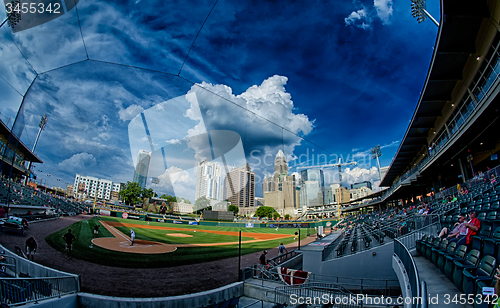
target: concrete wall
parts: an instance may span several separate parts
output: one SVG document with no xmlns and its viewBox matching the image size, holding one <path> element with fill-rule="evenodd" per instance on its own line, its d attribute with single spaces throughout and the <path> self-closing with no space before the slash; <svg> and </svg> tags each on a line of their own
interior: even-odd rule
<svg viewBox="0 0 500 308">
<path fill-rule="evenodd" d="M 77 294 L 73 294 L 71 295 L 67 295 L 63 296 L 60 298 L 55 298 L 47 300 L 40 301 L 37 303 L 29 303 L 21 307 L 32 308 L 79 308 L 77 297 Z"/>
<path fill-rule="evenodd" d="M 392 265 L 395 272 L 399 280 L 400 286 L 402 292 L 402 296 L 404 299 L 413 297 L 412 296 L 412 292 L 410 282 L 405 268 L 402 262 L 396 254 L 394 254 L 392 260 Z M 411 308 L 411 304 L 407 303 L 404 303 L 404 307 L 407 308 Z"/>
<path fill-rule="evenodd" d="M 159 298 L 127 298 L 103 296 L 85 293 L 79 293 L 78 296 L 79 307 L 84 308 L 173 308 L 200 307 L 227 300 L 234 297 L 238 297 L 243 295 L 243 282 L 237 282 L 220 288 L 202 292 L 185 295 Z"/>
<path fill-rule="evenodd" d="M 373 248 L 369 250 L 350 255 L 340 258 L 333 259 L 321 262 L 322 252 L 308 251 L 304 251 L 303 260 L 303 270 L 322 275 L 358 278 L 383 279 L 397 280 L 398 278 L 395 273 L 392 266 L 392 259 L 394 252 L 394 244 L 392 242 L 381 246 Z M 373 252 L 377 253 L 373 257 Z M 374 284 L 371 280 L 370 285 Z"/>
</svg>

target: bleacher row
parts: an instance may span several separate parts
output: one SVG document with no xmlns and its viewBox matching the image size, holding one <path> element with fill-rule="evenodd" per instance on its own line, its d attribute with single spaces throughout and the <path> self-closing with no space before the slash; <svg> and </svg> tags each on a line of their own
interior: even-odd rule
<svg viewBox="0 0 500 308">
<path fill-rule="evenodd" d="M 345 230 L 342 238 L 338 243 L 335 249 L 335 254 L 331 254 L 328 258 L 335 257 L 340 257 L 369 249 L 389 242 L 395 238 L 401 236 L 435 222 L 438 216 L 443 226 L 452 226 L 458 219 L 459 213 L 468 213 L 472 208 L 478 212 L 478 218 L 487 222 L 495 222 L 493 229 L 497 226 L 500 226 L 500 185 L 494 185 L 487 182 L 476 184 L 467 194 L 457 196 L 451 200 L 446 199 L 438 200 L 434 200 L 427 204 L 432 210 L 432 215 L 420 215 L 418 206 L 423 204 L 418 202 L 406 205 L 404 214 L 401 213 L 401 209 L 392 209 L 379 213 L 362 214 L 350 216 L 336 226 Z M 400 217 L 406 225 L 400 228 Z M 346 231 L 350 229 L 350 233 Z"/>
<path fill-rule="evenodd" d="M 500 191 L 500 185 L 496 184 L 485 183 L 476 187 L 468 193 L 458 197 L 456 202 L 450 206 L 448 210 L 440 219 L 442 227 L 452 229 L 460 214 L 465 214 L 473 210 L 477 212 L 477 217 L 481 223 L 480 230 L 472 237 L 470 245 L 459 245 L 454 241 L 431 235 L 425 235 L 415 243 L 417 252 L 429 260 L 461 291 L 466 294 L 473 294 L 475 299 L 482 298 L 482 287 L 493 287 L 495 282 L 493 278 L 500 259 L 500 207 L 499 203 Z M 473 307 L 488 307 L 488 303 L 476 301 Z"/>
<path fill-rule="evenodd" d="M 35 190 L 34 188 L 10 181 L 10 183 L 5 179 L 0 179 L 0 204 L 6 204 L 8 198 L 10 204 L 15 204 L 31 206 L 39 206 L 52 207 L 59 215 L 76 215 L 88 210 L 86 205 L 84 203 L 78 202 L 62 197 L 52 195 L 39 190 Z M 25 218 L 29 220 L 37 219 L 39 215 L 25 215 Z"/>
</svg>

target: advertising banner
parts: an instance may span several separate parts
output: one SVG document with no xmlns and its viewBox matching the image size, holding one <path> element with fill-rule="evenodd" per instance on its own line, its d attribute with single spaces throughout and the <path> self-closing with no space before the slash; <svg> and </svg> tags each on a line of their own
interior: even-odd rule
<svg viewBox="0 0 500 308">
<path fill-rule="evenodd" d="M 109 210 L 105 210 L 101 209 L 99 211 L 100 215 L 105 216 L 111 216 L 111 212 Z"/>
</svg>

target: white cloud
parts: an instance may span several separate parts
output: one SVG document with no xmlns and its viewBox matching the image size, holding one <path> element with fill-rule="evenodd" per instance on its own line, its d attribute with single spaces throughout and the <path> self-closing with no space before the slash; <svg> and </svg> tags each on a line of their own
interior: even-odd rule
<svg viewBox="0 0 500 308">
<path fill-rule="evenodd" d="M 83 153 L 74 154 L 71 158 L 64 160 L 58 164 L 58 167 L 66 170 L 67 171 L 71 170 L 76 172 L 92 166 L 96 164 L 96 158 L 91 154 L 83 152 Z"/>
<path fill-rule="evenodd" d="M 386 25 L 390 23 L 390 18 L 392 15 L 393 11 L 392 4 L 392 0 L 374 0 L 374 6 L 376 10 L 377 14 L 377 15 L 382 21 L 384 25 Z"/>
<path fill-rule="evenodd" d="M 389 144 L 388 144 L 381 146 L 381 150 L 383 148 L 394 147 L 399 145 L 400 141 L 399 140 L 395 140 L 397 141 L 394 141 Z"/>
<path fill-rule="evenodd" d="M 169 144 L 179 144 L 182 142 L 178 139 L 172 139 L 165 141 Z"/>
<path fill-rule="evenodd" d="M 350 184 L 358 183 L 364 181 L 369 181 L 372 183 L 372 187 L 374 191 L 378 190 L 378 186 L 380 182 L 379 174 L 377 167 L 372 167 L 368 169 L 356 167 L 352 169 L 350 168 L 343 169 L 342 173 L 343 185 L 349 187 L 350 187 Z"/>
<path fill-rule="evenodd" d="M 159 177 L 161 181 L 161 179 L 165 179 L 169 176 L 169 180 L 172 184 L 181 183 L 188 183 L 193 180 L 191 179 L 189 174 L 187 171 L 177 167 L 173 166 L 166 170 L 164 174 Z"/>
<path fill-rule="evenodd" d="M 366 29 L 370 27 L 371 19 L 367 13 L 367 11 L 363 6 L 363 8 L 357 11 L 353 11 L 348 17 L 344 19 L 346 26 L 353 25 L 363 29 Z"/>
<path fill-rule="evenodd" d="M 137 115 L 144 111 L 143 107 L 139 106 L 134 104 L 124 109 L 120 109 L 118 112 L 119 119 L 122 121 L 128 121 L 132 119 Z"/>
<path fill-rule="evenodd" d="M 212 130 L 230 130 L 239 134 L 246 155 L 252 154 L 252 158 L 258 157 L 249 162 L 253 171 L 255 171 L 260 179 L 267 172 L 272 172 L 272 166 L 263 164 L 261 158 L 267 154 L 274 157 L 279 150 L 283 149 L 286 155 L 291 157 L 296 146 L 303 140 L 296 135 L 304 136 L 310 133 L 314 126 L 314 121 L 309 119 L 307 115 L 294 113 L 294 104 L 290 93 L 286 92 L 287 77 L 275 75 L 263 81 L 260 85 L 253 85 L 244 92 L 238 95 L 233 94 L 232 89 L 225 85 L 215 85 L 204 82 L 191 88 L 189 94 L 196 93 L 196 101 L 188 99 L 192 102 L 191 109 L 185 114 L 194 119 L 203 119 L 203 128 L 201 122 L 189 132 L 189 136 L 195 135 L 206 127 Z M 201 153 L 204 147 L 196 148 L 193 144 L 193 149 Z M 199 108 L 202 112 L 202 117 L 195 108 Z"/>
<path fill-rule="evenodd" d="M 344 19 L 346 26 L 352 25 L 364 29 L 369 29 L 374 18 L 377 17 L 381 20 L 383 25 L 387 25 L 390 24 L 390 19 L 393 13 L 392 0 L 374 0 L 373 9 L 363 7 L 356 11 L 351 12 L 349 16 Z"/>
</svg>

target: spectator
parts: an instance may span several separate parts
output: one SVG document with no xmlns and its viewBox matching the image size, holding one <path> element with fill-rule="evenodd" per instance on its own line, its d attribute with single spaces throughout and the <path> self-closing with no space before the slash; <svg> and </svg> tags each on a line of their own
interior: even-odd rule
<svg viewBox="0 0 500 308">
<path fill-rule="evenodd" d="M 440 231 L 439 237 L 442 238 L 446 237 L 447 238 L 449 242 L 454 241 L 454 242 L 458 241 L 462 238 L 464 238 L 467 234 L 467 228 L 465 225 L 465 214 L 461 214 L 459 217 L 459 221 L 454 224 L 454 228 L 451 232 L 445 227 Z"/>
<path fill-rule="evenodd" d="M 67 254 L 67 259 L 71 259 L 72 258 L 72 254 L 71 252 L 72 248 L 72 244 L 76 239 L 76 237 L 71 233 L 71 229 L 68 229 L 68 232 L 62 236 L 66 244 Z"/>
<path fill-rule="evenodd" d="M 475 235 L 476 235 L 479 230 L 481 225 L 479 220 L 478 220 L 476 216 L 476 212 L 473 210 L 469 212 L 469 218 L 470 218 L 469 222 L 468 222 L 464 224 L 467 228 L 468 230 L 467 235 L 465 238 L 465 243 L 470 249 L 471 241 L 471 237 Z M 464 244 L 464 239 L 460 239 L 462 240 L 457 241 L 457 246 L 460 245 Z"/>
<path fill-rule="evenodd" d="M 288 252 L 286 248 L 283 243 L 284 242 L 280 243 L 279 247 L 278 248 L 278 253 L 279 253 L 278 255 L 280 256 L 286 253 L 288 253 Z"/>
<path fill-rule="evenodd" d="M 407 223 L 405 220 L 404 222 L 402 218 L 399 218 L 399 219 L 398 236 L 402 236 L 402 235 L 406 234 L 407 228 Z"/>
<path fill-rule="evenodd" d="M 259 262 L 258 267 L 260 271 L 260 275 L 263 275 L 264 269 L 266 268 L 267 264 L 266 256 L 267 254 L 267 250 L 264 250 L 260 257 L 259 258 Z"/>
<path fill-rule="evenodd" d="M 31 261 L 34 261 L 34 255 L 35 253 L 37 248 L 37 244 L 34 238 L 31 236 L 32 237 L 28 238 L 25 244 L 25 249 L 28 260 L 30 260 L 30 255 L 31 257 Z"/>
</svg>

